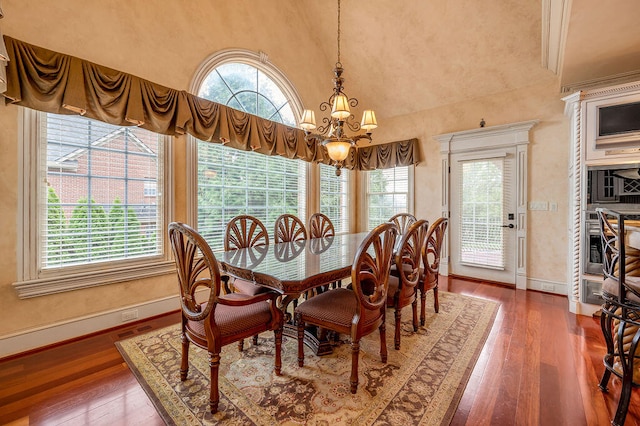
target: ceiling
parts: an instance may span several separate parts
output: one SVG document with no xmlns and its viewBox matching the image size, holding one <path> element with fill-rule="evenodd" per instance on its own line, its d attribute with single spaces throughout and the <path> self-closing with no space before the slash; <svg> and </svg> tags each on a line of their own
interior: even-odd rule
<svg viewBox="0 0 640 426">
<path fill-rule="evenodd" d="M 485 0 L 481 2 L 464 0 L 404 0 L 400 3 L 387 0 L 342 0 L 341 61 L 345 69 L 345 90 L 347 95 L 359 98 L 361 106 L 374 108 L 379 116 L 388 117 L 402 115 L 547 82 L 557 82 L 560 97 L 560 86 L 577 86 L 582 82 L 631 72 L 633 79 L 640 79 L 640 0 Z M 300 0 L 296 5 L 312 37 L 327 60 L 326 78 L 327 98 L 331 89 L 332 67 L 337 55 L 337 6 L 335 1 Z M 547 67 L 543 53 L 544 36 L 550 38 L 550 50 L 557 55 L 557 67 Z"/>
</svg>

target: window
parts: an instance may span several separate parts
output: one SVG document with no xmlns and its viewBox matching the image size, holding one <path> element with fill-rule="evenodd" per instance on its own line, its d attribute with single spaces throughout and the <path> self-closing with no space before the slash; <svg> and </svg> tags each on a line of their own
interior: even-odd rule
<svg viewBox="0 0 640 426">
<path fill-rule="evenodd" d="M 249 214 L 255 216 L 263 222 L 268 230 L 272 230 L 276 217 L 285 213 L 294 214 L 305 220 L 306 214 L 307 162 L 237 150 L 214 143 L 197 141 L 197 204 L 196 213 L 198 230 L 207 240 L 214 250 L 222 248 L 225 228 L 230 219 L 240 214 Z M 216 57 L 210 59 L 200 77 L 201 82 L 197 90 L 198 96 L 274 121 L 295 127 L 299 109 L 299 102 L 295 114 L 292 99 L 292 90 L 287 88 L 286 80 L 271 67 L 246 52 L 237 56 L 224 52 L 223 59 Z"/>
<path fill-rule="evenodd" d="M 123 280 L 121 273 L 107 271 L 145 264 L 147 269 L 138 267 L 132 278 L 139 278 L 170 270 L 164 242 L 164 231 L 167 221 L 166 208 L 168 194 L 164 191 L 167 138 L 136 127 L 120 127 L 74 115 L 60 115 L 26 110 L 23 115 L 23 136 L 22 159 L 25 176 L 23 180 L 22 224 L 24 256 L 18 256 L 23 262 L 17 287 L 21 297 L 25 297 Z M 28 290 L 30 280 L 48 280 L 49 285 L 39 285 L 37 290 Z"/>
<path fill-rule="evenodd" d="M 332 222 L 336 233 L 347 233 L 350 231 L 349 214 L 350 210 L 349 201 L 349 182 L 352 172 L 347 169 L 342 169 L 341 176 L 336 176 L 335 171 L 335 167 L 323 164 L 320 164 L 320 212 L 326 214 Z"/>
<path fill-rule="evenodd" d="M 411 213 L 410 187 L 412 184 L 412 176 L 413 166 L 406 166 L 387 169 L 381 169 L 365 172 L 366 178 L 366 186 L 367 190 L 366 194 L 367 222 L 369 231 L 381 223 L 388 221 L 394 214 L 407 212 Z"/>
</svg>

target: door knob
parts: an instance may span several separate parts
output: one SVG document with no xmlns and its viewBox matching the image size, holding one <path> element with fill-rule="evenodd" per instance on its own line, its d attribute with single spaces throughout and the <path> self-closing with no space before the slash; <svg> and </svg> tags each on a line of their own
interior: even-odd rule
<svg viewBox="0 0 640 426">
<path fill-rule="evenodd" d="M 500 227 L 507 228 L 513 229 L 515 227 L 514 224 L 510 224 L 506 225 L 503 225 Z"/>
</svg>

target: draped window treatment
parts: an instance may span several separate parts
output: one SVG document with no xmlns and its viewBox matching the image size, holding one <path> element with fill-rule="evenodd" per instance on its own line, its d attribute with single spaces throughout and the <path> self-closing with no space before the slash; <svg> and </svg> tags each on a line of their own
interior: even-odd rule
<svg viewBox="0 0 640 426">
<path fill-rule="evenodd" d="M 278 155 L 292 159 L 296 158 L 310 162 L 331 163 L 325 148 L 314 140 L 306 141 L 302 130 L 267 120 L 200 98 L 185 91 L 172 89 L 129 74 L 74 57 L 25 43 L 5 35 L 4 40 L 9 61 L 1 65 L 6 65 L 6 89 L 3 94 L 7 102 L 46 112 L 61 114 L 79 114 L 108 123 L 121 126 L 135 125 L 157 133 L 173 136 L 188 133 L 201 140 L 222 144 L 240 150 L 251 150 L 267 155 Z M 352 150 L 343 167 L 351 169 L 369 170 L 417 164 L 417 139 L 360 147 Z"/>
</svg>

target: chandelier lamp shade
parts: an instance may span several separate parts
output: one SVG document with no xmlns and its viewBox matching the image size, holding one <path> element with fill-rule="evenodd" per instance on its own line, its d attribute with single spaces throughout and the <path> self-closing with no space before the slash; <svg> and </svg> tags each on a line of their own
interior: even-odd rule
<svg viewBox="0 0 640 426">
<path fill-rule="evenodd" d="M 329 156 L 336 168 L 336 175 L 340 175 L 343 162 L 348 156 L 351 149 L 359 139 L 366 139 L 371 142 L 371 131 L 378 126 L 374 110 L 365 110 L 360 123 L 356 122 L 350 108 L 358 106 L 358 99 L 350 98 L 344 93 L 343 88 L 344 79 L 342 75 L 344 70 L 340 61 L 340 0 L 338 0 L 338 38 L 337 60 L 334 70 L 334 88 L 329 100 L 320 104 L 320 111 L 325 112 L 330 111 L 330 116 L 322 118 L 322 124 L 317 126 L 314 110 L 304 109 L 299 125 L 305 132 L 307 141 L 314 139 L 326 147 Z M 346 130 L 357 133 L 364 129 L 364 133 L 348 136 Z"/>
</svg>

